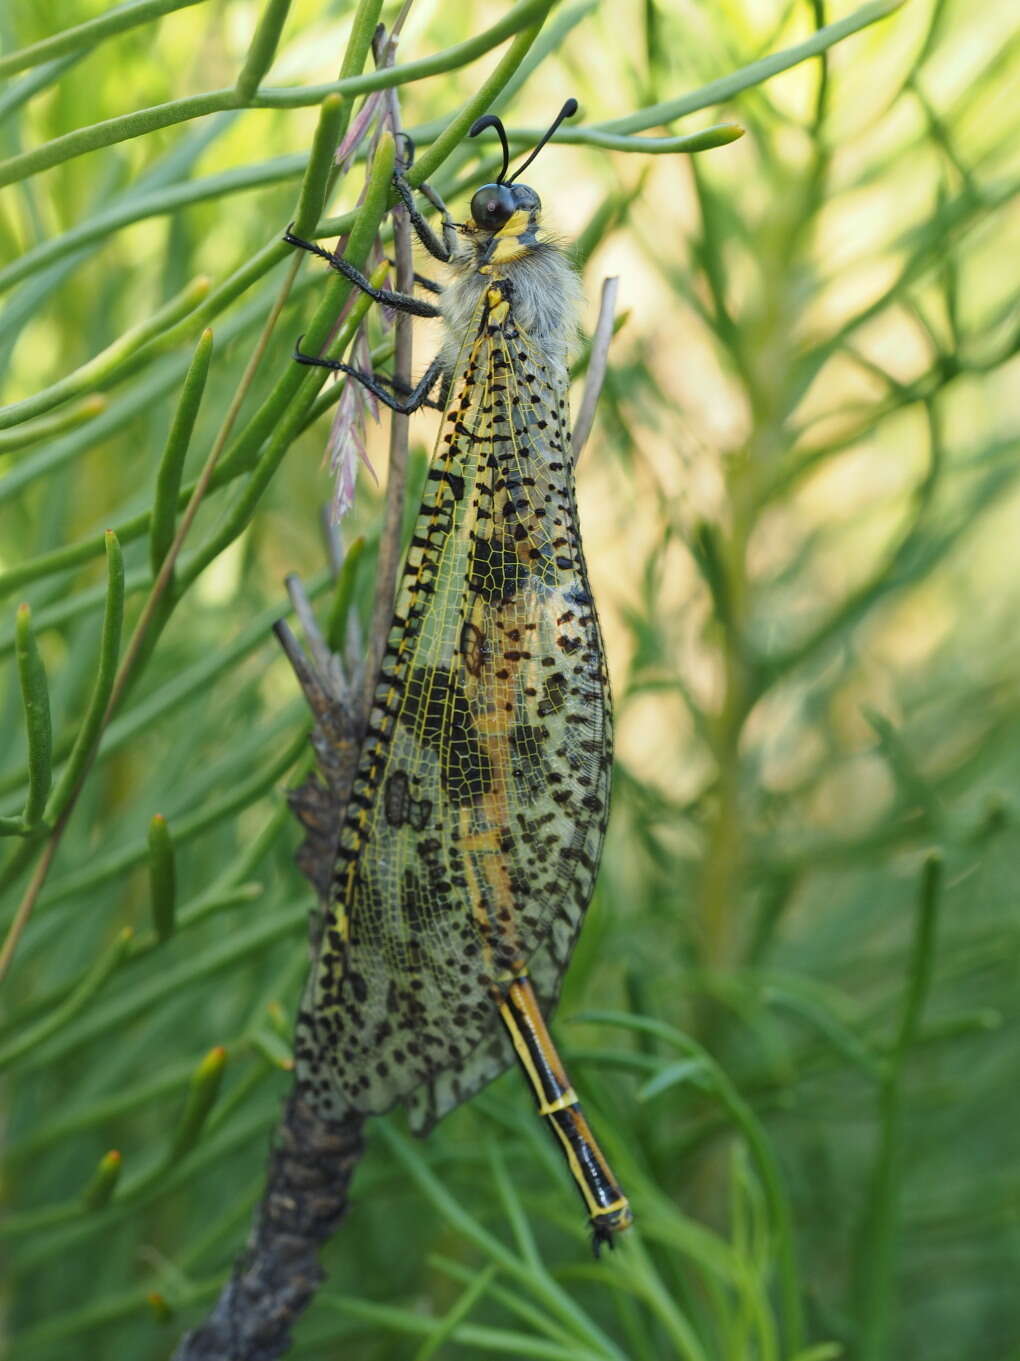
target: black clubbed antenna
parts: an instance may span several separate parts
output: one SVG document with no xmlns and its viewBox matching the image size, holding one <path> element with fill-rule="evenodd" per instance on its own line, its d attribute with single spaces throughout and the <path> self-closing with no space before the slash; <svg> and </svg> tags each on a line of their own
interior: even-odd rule
<svg viewBox="0 0 1020 1361">
<path fill-rule="evenodd" d="M 512 183 L 534 160 L 538 154 L 554 134 L 564 120 L 571 117 L 577 112 L 578 104 L 576 99 L 570 98 L 566 102 L 548 130 L 525 161 L 517 170 L 508 183 Z"/>
<path fill-rule="evenodd" d="M 488 127 L 492 127 L 496 129 L 503 150 L 503 165 L 495 183 L 500 184 L 504 183 L 509 164 L 510 153 L 505 129 L 500 119 L 496 115 L 488 114 L 477 119 L 472 125 L 469 131 L 469 136 L 473 138 Z"/>
</svg>

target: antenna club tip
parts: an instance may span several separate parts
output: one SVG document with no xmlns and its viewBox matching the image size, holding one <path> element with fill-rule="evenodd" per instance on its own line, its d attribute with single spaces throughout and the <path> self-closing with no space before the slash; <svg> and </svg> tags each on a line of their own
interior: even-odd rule
<svg viewBox="0 0 1020 1361">
<path fill-rule="evenodd" d="M 579 108 L 577 99 L 572 97 L 565 102 L 562 117 L 567 118 L 573 117 Z"/>
</svg>

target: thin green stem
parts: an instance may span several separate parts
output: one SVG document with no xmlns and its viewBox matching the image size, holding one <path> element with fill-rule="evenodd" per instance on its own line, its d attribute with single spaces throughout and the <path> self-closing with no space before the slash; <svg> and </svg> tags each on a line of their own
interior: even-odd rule
<svg viewBox="0 0 1020 1361">
<path fill-rule="evenodd" d="M 593 125 L 595 131 L 628 134 L 665 124 L 702 109 L 726 102 L 743 91 L 759 85 L 776 75 L 820 54 L 855 33 L 889 16 L 902 6 L 905 0 L 874 0 L 844 18 L 817 30 L 808 39 L 752 63 L 726 76 L 710 82 L 687 95 L 649 106 L 634 114 Z"/>
<path fill-rule="evenodd" d="M 529 24 L 542 20 L 557 0 L 521 0 L 504 18 L 480 35 L 429 58 L 360 75 L 350 76 L 329 84 L 290 90 L 266 90 L 255 92 L 248 100 L 240 97 L 235 87 L 189 96 L 100 122 L 54 139 L 39 148 L 15 155 L 0 163 L 0 188 L 84 154 L 200 117 L 241 107 L 266 108 L 293 108 L 319 105 L 330 93 L 349 97 L 406 83 L 459 68 L 477 58 Z"/>
<path fill-rule="evenodd" d="M 0 1070 L 9 1066 L 24 1054 L 30 1052 L 64 1027 L 82 1011 L 126 957 L 134 934 L 130 928 L 123 928 L 105 951 L 101 954 L 87 974 L 61 1005 L 52 1009 L 49 1015 L 34 1027 L 23 1029 L 19 1035 L 0 1050 Z"/>
<path fill-rule="evenodd" d="M 316 172 L 304 175 L 292 229 L 297 236 L 304 236 L 315 227 L 321 215 L 326 187 L 332 165 L 333 155 L 343 135 L 342 126 L 349 116 L 350 102 L 332 94 L 323 101 L 309 160 Z"/>
<path fill-rule="evenodd" d="M 156 938 L 161 943 L 169 939 L 174 933 L 176 906 L 176 878 L 174 844 L 166 818 L 161 814 L 155 814 L 150 824 L 148 839 L 149 876 L 151 911 Z"/>
<path fill-rule="evenodd" d="M 743 1134 L 763 1187 L 776 1239 L 780 1294 L 785 1325 L 787 1350 L 794 1354 L 803 1344 L 804 1324 L 792 1218 L 788 1196 L 783 1186 L 781 1173 L 767 1135 L 753 1110 L 737 1089 L 725 1070 L 701 1044 L 674 1027 L 654 1019 L 604 1011 L 589 1011 L 577 1019 L 606 1022 L 654 1036 L 700 1061 L 706 1079 L 699 1084 L 716 1094 L 728 1116 Z"/>
<path fill-rule="evenodd" d="M 325 370 L 290 365 L 281 376 L 260 413 L 269 424 L 269 413 L 276 418 L 273 431 L 245 487 L 218 530 L 201 546 L 180 576 L 183 590 L 233 541 L 249 521 L 258 502 L 303 423 L 305 411 L 325 381 Z M 382 139 L 357 220 L 351 232 L 345 257 L 358 268 L 363 266 L 382 217 L 387 208 L 393 168 L 393 144 Z M 321 301 L 305 333 L 303 344 L 308 353 L 320 353 L 353 286 L 345 277 L 337 275 L 327 281 Z M 352 341 L 356 329 L 353 311 L 344 327 L 325 353 L 332 357 Z"/>
<path fill-rule="evenodd" d="M 108 240 L 113 233 L 136 222 L 177 212 L 182 208 L 205 202 L 220 201 L 229 195 L 300 178 L 307 167 L 308 155 L 301 153 L 276 157 L 251 166 L 234 167 L 215 174 L 133 196 L 115 206 L 94 214 L 65 232 L 53 236 L 26 251 L 0 269 L 0 291 L 5 291 L 30 276 L 88 246 Z M 0 453 L 8 446 L 0 441 Z"/>
<path fill-rule="evenodd" d="M 552 1278 L 543 1271 L 536 1271 L 531 1263 L 518 1257 L 479 1224 L 442 1185 L 427 1167 L 424 1161 L 387 1122 L 378 1122 L 377 1131 L 439 1213 L 466 1239 L 470 1240 L 497 1265 L 504 1274 L 525 1285 L 546 1308 L 574 1330 L 575 1336 L 589 1347 L 596 1356 L 617 1361 L 623 1361 L 622 1354 L 614 1343 L 577 1305 L 567 1292 Z"/>
<path fill-rule="evenodd" d="M 363 693 L 361 699 L 361 721 L 367 726 L 388 635 L 400 558 L 406 484 L 410 421 L 407 415 L 393 411 L 390 418 L 386 498 L 376 563 L 376 578 L 371 625 L 365 649 Z M 392 209 L 395 286 L 398 292 L 408 294 L 414 292 L 414 268 L 411 229 L 406 207 L 402 204 Z M 413 346 L 413 319 L 406 313 L 397 313 L 394 324 L 393 378 L 406 388 L 410 386 Z M 391 128 L 395 136 L 401 131 L 398 100 L 393 94 L 390 115 Z"/>
<path fill-rule="evenodd" d="M 108 726 L 140 660 L 148 654 L 175 601 L 200 572 L 201 566 L 185 577 L 173 598 L 167 594 L 181 549 L 210 484 L 217 464 L 286 298 L 286 284 L 278 296 L 198 479 L 175 536 L 166 554 L 135 628 L 116 676 L 99 726 L 101 731 Z M 0 954 L 0 982 L 8 970 L 18 943 L 44 885 L 57 850 L 95 754 L 97 741 L 84 760 L 20 903 Z M 310 160 L 308 174 L 316 174 L 316 168 Z M 392 171 L 392 143 L 390 149 L 390 175 Z"/>
<path fill-rule="evenodd" d="M 52 778 L 52 730 L 48 682 L 45 669 L 36 644 L 30 607 L 23 603 L 16 612 L 15 651 L 25 724 L 27 747 L 28 790 L 21 818 L 22 827 L 29 832 L 42 820 Z"/>
<path fill-rule="evenodd" d="M 87 1210 L 96 1211 L 105 1207 L 112 1199 L 118 1183 L 122 1166 L 121 1154 L 116 1150 L 110 1150 L 101 1158 L 92 1178 L 82 1193 L 82 1203 Z"/>
<path fill-rule="evenodd" d="M 934 852 L 927 857 L 922 870 L 913 946 L 899 1025 L 879 1098 L 879 1136 L 855 1262 L 856 1316 L 860 1321 L 860 1361 L 885 1361 L 889 1357 L 895 1283 L 895 1264 L 902 1179 L 906 1168 L 903 1123 L 903 1080 L 909 1054 L 917 1039 L 920 1020 L 930 988 L 934 966 L 936 928 L 942 873 L 942 857 Z"/>
<path fill-rule="evenodd" d="M 248 103 L 268 71 L 275 55 L 290 6 L 291 0 L 266 0 L 265 7 L 258 23 L 244 63 L 235 85 L 238 103 Z"/>
<path fill-rule="evenodd" d="M 0 429 L 6 429 L 39 415 L 72 398 L 111 384 L 143 366 L 151 354 L 147 347 L 152 341 L 163 347 L 168 328 L 182 317 L 193 311 L 209 292 L 209 279 L 200 276 L 187 285 L 184 290 L 146 321 L 126 332 L 99 354 L 69 375 L 33 396 L 0 409 Z"/>
<path fill-rule="evenodd" d="M 105 410 L 108 404 L 106 398 L 100 394 L 93 394 L 82 401 L 78 406 L 54 416 L 43 418 L 24 427 L 0 434 L 0 456 L 40 443 L 49 441 L 59 435 L 95 419 Z"/>
<path fill-rule="evenodd" d="M 66 763 L 47 805 L 46 820 L 49 826 L 55 825 L 73 797 L 73 792 L 95 752 L 114 681 L 122 634 L 125 591 L 123 558 L 120 544 L 111 530 L 104 536 L 107 555 L 107 585 L 105 611 L 100 640 L 99 663 L 91 697 Z"/>
<path fill-rule="evenodd" d="M 226 1049 L 222 1046 L 216 1046 L 199 1063 L 190 1082 L 184 1108 L 167 1154 L 164 1167 L 169 1167 L 183 1159 L 196 1144 L 220 1092 L 227 1055 Z M 155 1175 L 162 1175 L 162 1168 Z"/>
<path fill-rule="evenodd" d="M 103 14 L 0 57 L 0 78 L 5 78 L 15 73 L 83 48 L 92 49 L 105 38 L 152 21 L 160 16 L 204 2 L 204 0 L 128 0 L 128 2 L 111 8 Z"/>
<path fill-rule="evenodd" d="M 158 470 L 150 526 L 149 558 L 152 575 L 156 577 L 174 539 L 176 513 L 184 462 L 204 391 L 213 351 L 213 332 L 206 328 L 199 341 L 183 385 Z"/>
</svg>

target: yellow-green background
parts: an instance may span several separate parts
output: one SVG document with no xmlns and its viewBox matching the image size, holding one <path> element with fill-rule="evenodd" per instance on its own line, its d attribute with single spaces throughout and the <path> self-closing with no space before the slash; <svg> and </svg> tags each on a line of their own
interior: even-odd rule
<svg viewBox="0 0 1020 1361">
<path fill-rule="evenodd" d="M 1020 1356 L 1017 997 L 1020 715 L 1018 620 L 1018 37 L 1010 5 L 914 0 L 786 71 L 647 135 L 740 122 L 744 138 L 695 157 L 553 145 L 528 173 L 556 230 L 584 244 L 589 326 L 604 275 L 618 274 L 623 316 L 595 429 L 578 471 L 582 528 L 616 695 L 619 758 L 604 868 L 555 1025 L 577 1084 L 634 1203 L 640 1228 L 612 1259 L 592 1265 L 575 1196 L 514 1072 L 413 1147 L 397 1114 L 372 1127 L 349 1218 L 324 1256 L 330 1279 L 298 1331 L 294 1356 L 626 1358 L 630 1361 L 1015 1360 Z M 286 1076 L 289 1023 L 306 966 L 308 888 L 291 863 L 298 836 L 281 793 L 302 749 L 303 707 L 269 633 L 287 572 L 322 582 L 327 415 L 294 442 L 244 528 L 185 593 L 108 730 L 2 992 L 6 1169 L 4 1325 L 13 1357 L 162 1358 L 210 1300 L 243 1241 Z M 0 285 L 21 255 L 58 243 L 0 297 L 4 401 L 31 399 L 87 362 L 202 274 L 218 290 L 291 220 L 316 107 L 223 111 L 95 150 L 9 184 L 0 196 Z M 28 445 L 0 444 L 0 813 L 15 820 L 25 797 L 24 719 L 12 649 L 16 605 L 31 602 L 60 758 L 68 752 L 95 680 L 104 588 L 102 529 L 133 524 L 149 507 L 174 403 L 202 323 L 214 330 L 212 364 L 185 471 L 193 478 L 210 448 L 288 265 L 283 259 L 222 311 L 192 313 L 167 352 L 97 379 L 106 409 Z M 588 127 L 682 95 L 795 45 L 855 12 L 848 3 L 553 3 L 501 113 L 510 128 L 538 128 L 573 93 Z M 261 11 L 251 0 L 210 0 L 98 42 L 61 67 L 28 67 L 0 89 L 0 157 L 16 157 L 80 127 L 234 83 Z M 351 6 L 295 0 L 266 84 L 276 88 L 334 81 L 351 28 Z M 508 45 L 401 87 L 402 117 L 424 148 L 495 67 Z M 397 55 L 410 62 L 483 32 L 510 7 L 415 1 Z M 239 416 L 241 430 L 276 383 L 326 281 L 305 263 Z M 97 5 L 10 0 L 0 16 L 6 54 L 105 12 Z M 158 812 L 175 836 L 177 934 L 155 945 L 146 835 Z M 215 1045 L 229 1050 L 222 1089 L 193 1150 L 172 1156 L 192 1071 Z M 208 199 L 78 239 L 98 216 L 135 195 L 213 178 Z M 355 604 L 367 618 L 381 498 L 365 477 L 344 537 L 367 536 Z M 5 924 L 45 846 L 45 832 L 4 841 Z M 457 217 L 494 147 L 471 143 L 437 173 Z M 127 924 L 135 945 L 95 994 L 46 1026 Z M 183 552 L 206 544 L 242 493 L 246 474 L 208 495 Z M 80 1195 L 108 1149 L 123 1155 L 122 1181 L 106 1210 L 83 1210 Z M 145 534 L 123 534 L 131 626 L 150 583 Z M 269 163 L 272 182 L 228 193 L 221 179 Z M 358 163 L 326 211 L 354 208 L 365 171 Z M 406 1148 L 451 1197 L 449 1205 L 408 1171 Z M 485 1246 L 484 1229 L 524 1265 L 515 1273 Z M 385 469 L 385 428 L 367 435 L 375 467 Z M 418 373 L 435 343 L 426 324 L 415 341 Z M 88 542 L 70 569 L 43 556 Z M 434 1331 L 477 1281 L 449 1335 Z M 413 422 L 412 447 L 430 444 L 428 416 Z M 538 1246 L 514 1235 L 516 1205 Z"/>
</svg>

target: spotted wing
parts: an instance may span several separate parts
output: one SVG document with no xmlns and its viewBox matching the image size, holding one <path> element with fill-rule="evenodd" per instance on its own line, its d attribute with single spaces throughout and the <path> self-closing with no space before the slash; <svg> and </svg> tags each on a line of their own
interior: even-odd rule
<svg viewBox="0 0 1020 1361">
<path fill-rule="evenodd" d="M 495 285 L 484 300 L 456 382 L 410 546 L 366 740 L 340 837 L 329 919 L 299 1020 L 297 1058 L 303 1089 L 324 1114 L 379 1113 L 400 1099 L 410 1102 L 413 1121 L 424 1128 L 511 1061 L 494 1000 L 514 969 L 529 961 L 542 1004 L 549 1008 L 593 886 L 607 813 L 611 737 L 607 683 L 602 646 L 578 534 L 569 453 L 565 372 L 549 370 L 516 326 L 509 301 Z"/>
</svg>

